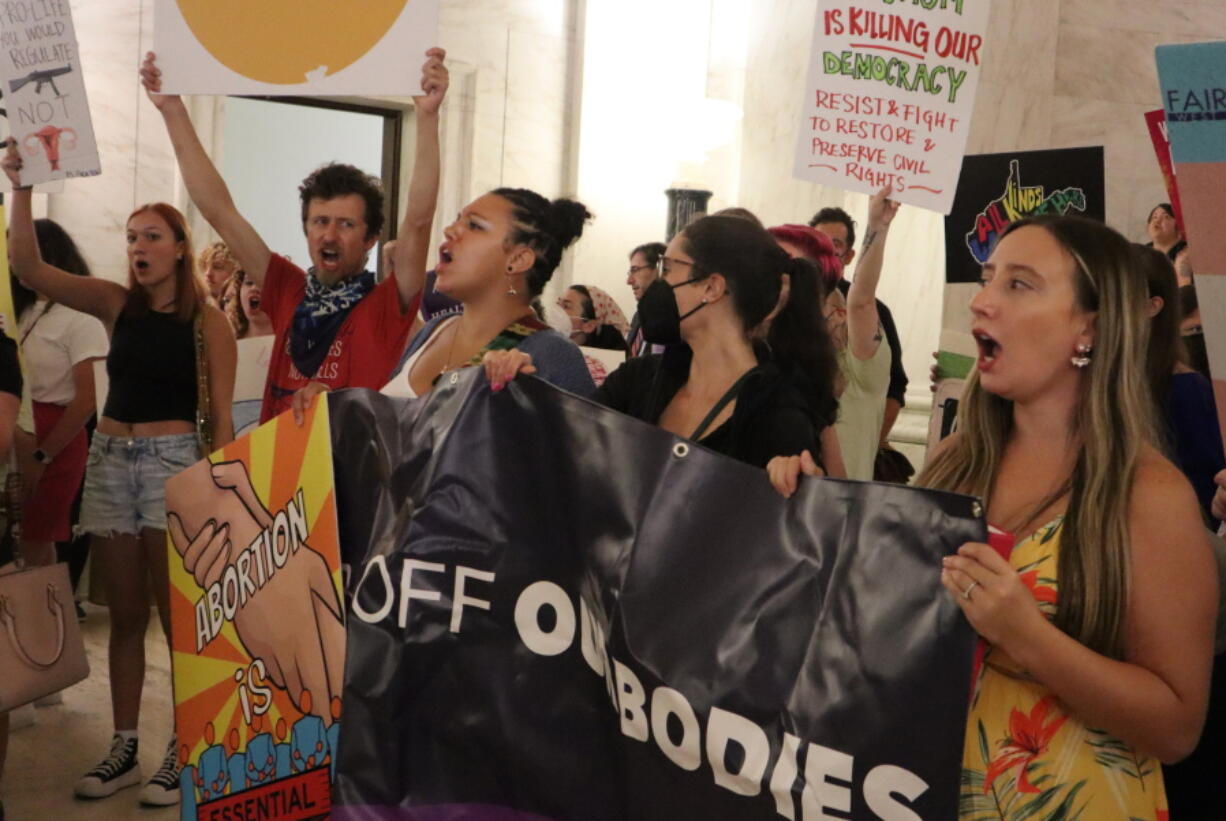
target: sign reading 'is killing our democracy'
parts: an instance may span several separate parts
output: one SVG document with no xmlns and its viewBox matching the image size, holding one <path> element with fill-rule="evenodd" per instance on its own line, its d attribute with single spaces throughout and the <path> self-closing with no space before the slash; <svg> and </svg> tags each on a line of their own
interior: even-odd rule
<svg viewBox="0 0 1226 821">
<path fill-rule="evenodd" d="M 890 184 L 897 200 L 948 214 L 952 206 L 966 143 L 982 59 L 988 8 L 987 0 L 824 0 L 818 8 L 794 171 L 797 178 L 868 193 Z"/>
</svg>

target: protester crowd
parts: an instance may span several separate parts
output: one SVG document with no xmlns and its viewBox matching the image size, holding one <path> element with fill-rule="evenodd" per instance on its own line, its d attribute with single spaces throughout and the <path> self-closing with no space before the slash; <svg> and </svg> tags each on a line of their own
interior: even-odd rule
<svg viewBox="0 0 1226 821">
<path fill-rule="evenodd" d="M 894 316 L 876 297 L 897 204 L 886 187 L 871 198 L 862 235 L 846 211 L 830 207 L 769 229 L 741 208 L 700 217 L 669 238 L 646 237 L 626 253 L 634 312 L 582 279 L 558 291 L 556 319 L 540 297 L 592 216 L 581 202 L 501 187 L 468 202 L 447 226 L 436 257 L 429 248 L 440 184 L 439 111 L 449 83 L 442 50 L 429 51 L 416 104 L 415 160 L 406 204 L 381 282 L 371 270 L 370 253 L 383 231 L 385 203 L 380 183 L 351 165 L 325 164 L 303 180 L 300 215 L 312 265 L 306 271 L 270 249 L 232 199 L 177 96 L 162 94 L 156 58 L 145 59 L 140 80 L 167 128 L 189 196 L 222 240 L 196 256 L 184 216 L 164 202 L 136 208 L 124 227 L 129 267 L 126 285 L 94 278 L 65 228 L 33 217 L 20 154 L 10 145 L 3 167 L 13 184 L 9 241 L 23 373 L 12 340 L 0 337 L 0 448 L 25 517 L 18 553 L 29 565 L 50 563 L 76 530 L 91 537 L 91 569 L 103 582 L 111 616 L 108 656 L 114 727 L 109 750 L 74 786 L 78 797 L 101 798 L 141 781 L 143 804 L 178 804 L 181 779 L 177 741 L 169 738 L 163 764 L 145 781 L 139 771 L 137 733 L 150 595 L 169 633 L 164 482 L 234 436 L 230 412 L 239 339 L 274 336 L 260 420 L 303 409 L 324 391 L 363 387 L 399 397 L 421 397 L 462 368 L 482 367 L 495 393 L 526 373 L 755 467 L 785 498 L 820 478 L 905 481 L 912 471 L 887 440 L 905 402 L 907 377 Z M 1202 774 L 1224 745 L 1213 635 L 1219 600 L 1209 532 L 1226 514 L 1226 465 L 1196 308 L 1194 278 L 1169 205 L 1156 206 L 1147 225 L 1151 248 L 1130 243 L 1110 227 L 1071 217 L 1028 218 L 1010 226 L 987 264 L 970 310 L 979 357 L 963 397 L 956 431 L 928 454 L 916 484 L 982 496 L 988 521 L 1016 539 L 1009 560 L 983 544 L 968 544 L 934 571 L 989 648 L 977 675 L 966 737 L 964 808 L 996 818 L 980 799 L 1007 775 L 1025 792 L 1033 762 L 1060 759 L 1059 780 L 1080 783 L 1084 817 L 1197 818 L 1214 780 Z M 95 395 L 92 363 L 104 357 L 111 388 L 89 442 Z M 1084 737 L 1106 737 L 1137 772 L 1123 779 Z M 18 421 L 23 389 L 33 402 L 33 419 Z M 9 718 L 0 716 L 0 768 Z M 996 757 L 980 760 L 981 737 Z"/>
</svg>

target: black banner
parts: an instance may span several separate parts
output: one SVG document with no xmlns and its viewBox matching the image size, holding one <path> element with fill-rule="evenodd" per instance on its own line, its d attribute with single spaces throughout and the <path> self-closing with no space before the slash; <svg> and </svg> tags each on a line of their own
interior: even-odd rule
<svg viewBox="0 0 1226 821">
<path fill-rule="evenodd" d="M 1105 180 L 1103 147 L 1088 147 L 966 156 L 964 161 L 952 210 L 945 220 L 947 283 L 973 283 L 979 281 L 981 268 L 1007 225 L 1026 216 L 1041 214 L 1073 214 L 1100 220 L 1105 219 Z"/>
<path fill-rule="evenodd" d="M 939 582 L 940 559 L 963 543 L 986 538 L 975 500 L 895 485 L 809 480 L 789 503 L 773 492 L 764 472 L 706 451 L 666 432 L 526 378 L 493 395 L 481 375 L 470 373 L 421 400 L 403 402 L 360 390 L 330 395 L 343 561 L 348 565 L 347 662 L 333 814 L 337 819 L 679 819 L 952 818 L 956 815 L 974 633 Z"/>
</svg>

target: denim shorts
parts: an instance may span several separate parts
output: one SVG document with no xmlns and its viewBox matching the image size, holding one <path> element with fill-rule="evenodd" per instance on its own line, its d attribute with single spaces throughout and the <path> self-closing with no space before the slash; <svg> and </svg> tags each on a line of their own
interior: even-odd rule
<svg viewBox="0 0 1226 821">
<path fill-rule="evenodd" d="M 118 534 L 138 535 L 142 528 L 166 529 L 164 484 L 168 479 L 201 459 L 199 443 L 195 433 L 145 437 L 120 437 L 95 432 L 88 456 L 78 531 L 103 536 Z"/>
</svg>

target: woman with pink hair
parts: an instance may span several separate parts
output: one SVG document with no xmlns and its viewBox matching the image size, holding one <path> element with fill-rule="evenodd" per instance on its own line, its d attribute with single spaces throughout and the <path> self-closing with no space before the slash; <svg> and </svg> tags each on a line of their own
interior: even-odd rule
<svg viewBox="0 0 1226 821">
<path fill-rule="evenodd" d="M 891 188 L 885 187 L 870 200 L 868 227 L 853 282 L 845 299 L 835 284 L 841 279 L 842 266 L 829 239 L 815 229 L 793 225 L 769 229 L 780 246 L 791 255 L 808 259 L 818 267 L 828 285 L 823 309 L 828 331 L 837 351 L 842 388 L 839 397 L 839 416 L 835 428 L 848 478 L 871 481 L 885 413 L 885 401 L 890 379 L 891 349 L 882 331 L 875 296 L 884 257 L 885 239 L 899 204 L 889 199 Z M 775 460 L 771 478 L 786 497 L 794 493 L 799 472 L 810 472 L 811 460 L 806 461 L 803 453 Z"/>
</svg>

